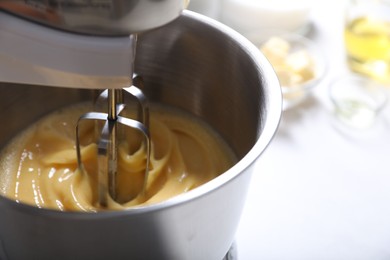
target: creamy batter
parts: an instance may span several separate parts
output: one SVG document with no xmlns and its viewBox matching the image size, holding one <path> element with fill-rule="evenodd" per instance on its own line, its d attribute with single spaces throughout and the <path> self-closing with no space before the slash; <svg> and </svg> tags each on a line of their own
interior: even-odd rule
<svg viewBox="0 0 390 260">
<path fill-rule="evenodd" d="M 146 163 L 145 149 L 141 137 L 134 131 L 126 131 L 125 135 L 127 140 L 120 145 L 118 158 L 117 197 L 116 201 L 109 199 L 107 208 L 101 208 L 97 202 L 97 170 L 96 166 L 97 152 L 97 146 L 93 141 L 95 129 L 93 122 L 83 123 L 81 129 L 82 159 L 86 170 L 81 172 L 78 168 L 75 144 L 75 125 L 79 116 L 91 109 L 87 104 L 80 104 L 53 113 L 42 119 L 15 138 L 1 153 L 0 170 L 0 193 L 16 201 L 33 205 L 42 208 L 47 208 L 65 211 L 96 211 L 110 209 L 124 209 L 136 206 L 142 206 L 160 202 L 188 191 L 214 178 L 231 167 L 235 161 L 235 157 L 227 145 L 211 128 L 196 118 L 175 110 L 159 107 L 152 107 L 150 124 L 152 140 L 152 152 L 150 170 L 147 186 L 147 192 L 143 195 L 137 195 L 143 182 Z"/>
</svg>

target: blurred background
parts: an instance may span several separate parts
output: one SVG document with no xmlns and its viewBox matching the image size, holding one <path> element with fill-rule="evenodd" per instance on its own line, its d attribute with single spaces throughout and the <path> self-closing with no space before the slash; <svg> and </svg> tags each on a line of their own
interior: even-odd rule
<svg viewBox="0 0 390 260">
<path fill-rule="evenodd" d="M 222 22 L 240 33 L 261 49 L 273 66 L 281 84 L 284 101 L 283 114 L 278 132 L 270 146 L 257 162 L 236 240 L 238 259 L 390 259 L 390 168 L 388 159 L 390 155 L 390 109 L 387 101 L 390 88 L 390 0 L 354 0 L 331 1 L 289 0 L 191 0 L 190 9 Z"/>
</svg>

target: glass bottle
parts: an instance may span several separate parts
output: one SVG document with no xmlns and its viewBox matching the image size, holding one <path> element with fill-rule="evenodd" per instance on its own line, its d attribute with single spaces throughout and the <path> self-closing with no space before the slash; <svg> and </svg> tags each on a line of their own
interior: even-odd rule
<svg viewBox="0 0 390 260">
<path fill-rule="evenodd" d="M 349 0 L 345 14 L 345 25 L 344 36 L 347 58 L 347 62 L 351 70 L 379 81 L 390 86 L 390 0 Z"/>
</svg>

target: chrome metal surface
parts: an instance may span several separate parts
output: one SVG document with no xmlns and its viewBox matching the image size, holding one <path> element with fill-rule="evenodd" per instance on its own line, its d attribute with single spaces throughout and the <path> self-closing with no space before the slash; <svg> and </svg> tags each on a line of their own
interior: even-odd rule
<svg viewBox="0 0 390 260">
<path fill-rule="evenodd" d="M 102 128 L 97 130 L 98 134 L 97 141 L 98 152 L 97 150 L 98 187 L 96 187 L 98 191 L 98 202 L 101 207 L 107 207 L 108 195 L 116 201 L 116 180 L 118 165 L 117 157 L 119 144 L 123 141 L 124 136 L 120 135 L 119 129 L 122 125 L 139 131 L 144 139 L 146 150 L 146 161 L 143 185 L 138 194 L 142 195 L 145 191 L 149 174 L 150 159 L 151 153 L 151 138 L 149 130 L 149 105 L 146 98 L 143 94 L 141 90 L 134 86 L 124 89 L 126 90 L 113 89 L 109 89 L 102 92 L 97 99 L 97 103 L 106 103 L 108 109 L 108 113 L 98 112 L 88 112 L 80 117 L 77 123 L 76 130 L 76 148 L 78 165 L 80 171 L 84 171 L 81 154 L 81 147 L 79 135 L 79 131 L 82 121 L 89 120 L 99 121 L 104 123 Z M 127 107 L 122 94 L 129 94 L 136 98 L 139 105 L 138 120 L 127 118 L 121 115 Z M 94 126 L 98 129 L 98 123 Z"/>
<path fill-rule="evenodd" d="M 3 260 L 26 259 L 165 259 L 173 260 L 223 259 L 233 242 L 255 162 L 269 144 L 277 128 L 281 114 L 282 102 L 279 84 L 273 69 L 257 48 L 240 35 L 221 24 L 200 15 L 185 11 L 178 19 L 164 27 L 140 35 L 134 71 L 144 79 L 144 92 L 150 102 L 172 106 L 192 113 L 211 125 L 229 143 L 240 161 L 230 169 L 208 183 L 175 198 L 158 204 L 125 211 L 92 213 L 60 212 L 35 208 L 0 197 L 0 252 Z M 9 138 L 44 114 L 65 105 L 89 99 L 86 90 L 14 85 L 0 85 L 0 112 L 13 120 L 0 128 L 0 145 L 4 144 Z"/>
<path fill-rule="evenodd" d="M 152 29 L 162 26 L 172 21 L 178 17 L 187 4 L 187 0 L 90 0 L 86 1 L 82 0 L 11 0 L 0 0 L 0 8 L 14 14 L 45 25 L 67 31 L 85 34 L 112 36 L 125 36 L 130 34 Z"/>
</svg>

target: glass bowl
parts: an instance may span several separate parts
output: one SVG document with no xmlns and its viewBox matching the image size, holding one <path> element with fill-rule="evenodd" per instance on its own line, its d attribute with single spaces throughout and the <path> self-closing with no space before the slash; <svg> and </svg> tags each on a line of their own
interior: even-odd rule
<svg viewBox="0 0 390 260">
<path fill-rule="evenodd" d="M 317 45 L 309 39 L 301 35 L 282 32 L 262 31 L 251 33 L 245 36 L 262 51 L 273 67 L 278 77 L 281 86 L 283 97 L 283 110 L 287 110 L 296 106 L 306 99 L 314 87 L 318 85 L 325 75 L 327 70 L 327 63 L 325 59 L 318 49 Z"/>
<path fill-rule="evenodd" d="M 349 126 L 356 128 L 366 128 L 372 125 L 380 112 L 385 106 L 387 102 L 387 91 L 386 87 L 371 79 L 353 74 L 349 74 L 347 75 L 339 76 L 330 84 L 329 91 L 329 95 L 334 107 L 334 112 L 337 118 Z"/>
</svg>

